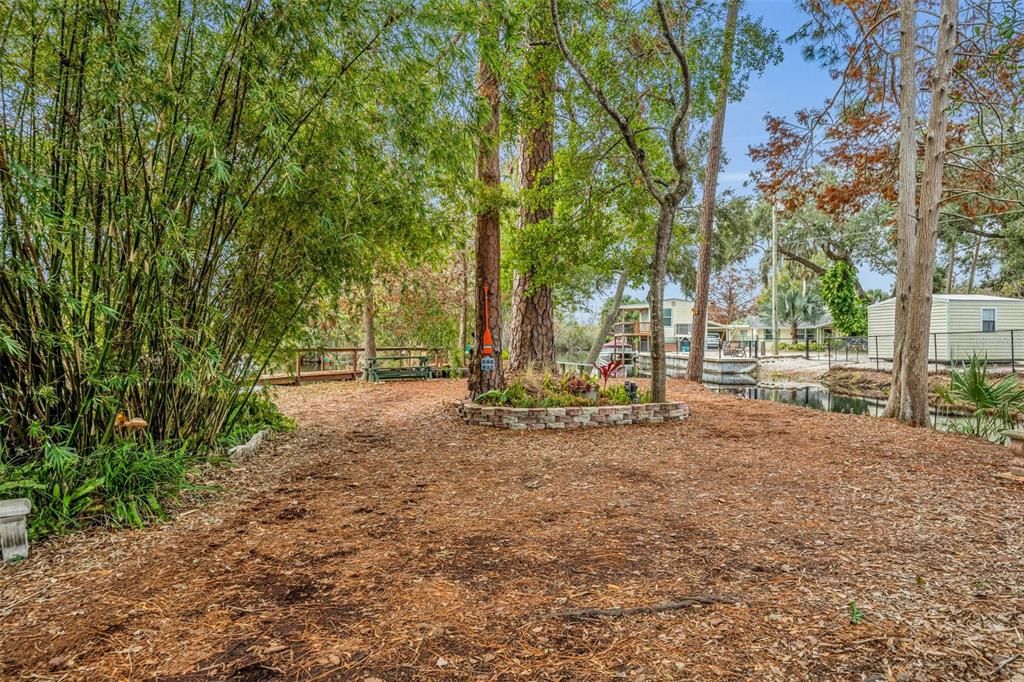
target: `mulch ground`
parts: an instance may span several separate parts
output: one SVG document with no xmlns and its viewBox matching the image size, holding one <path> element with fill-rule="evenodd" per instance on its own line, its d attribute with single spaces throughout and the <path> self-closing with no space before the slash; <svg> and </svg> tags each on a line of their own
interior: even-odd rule
<svg viewBox="0 0 1024 682">
<path fill-rule="evenodd" d="M 465 392 L 462 380 L 378 385 L 328 384 L 279 389 L 279 403 L 300 422 L 296 432 L 275 438 L 250 459 L 208 474 L 225 485 L 215 500 L 182 511 L 170 522 L 141 531 L 96 530 L 38 544 L 30 560 L 0 569 L 0 677 L 7 679 L 371 679 L 659 679 L 1024 679 L 1024 485 L 993 476 L 1014 466 L 1007 448 L 864 416 L 841 415 L 722 396 L 676 381 L 669 394 L 689 401 L 693 417 L 682 423 L 571 431 L 507 432 L 463 425 L 451 404 Z M 713 602 L 682 609 L 579 618 L 556 614 L 573 609 L 652 606 L 698 596 Z"/>
</svg>

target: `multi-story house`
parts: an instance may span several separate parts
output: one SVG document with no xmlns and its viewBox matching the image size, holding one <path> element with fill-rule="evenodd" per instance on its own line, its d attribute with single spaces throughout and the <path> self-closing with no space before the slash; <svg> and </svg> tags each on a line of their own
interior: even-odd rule
<svg viewBox="0 0 1024 682">
<path fill-rule="evenodd" d="M 651 321 L 650 306 L 646 303 L 621 305 L 618 321 L 613 328 L 613 343 L 631 346 L 635 352 L 649 352 L 651 348 Z M 669 352 L 688 350 L 693 321 L 693 302 L 677 298 L 665 298 L 659 321 L 655 319 L 655 324 L 661 323 L 664 331 L 665 350 Z M 714 336 L 714 340 L 718 339 L 721 326 L 713 322 L 708 322 L 709 337 Z"/>
</svg>

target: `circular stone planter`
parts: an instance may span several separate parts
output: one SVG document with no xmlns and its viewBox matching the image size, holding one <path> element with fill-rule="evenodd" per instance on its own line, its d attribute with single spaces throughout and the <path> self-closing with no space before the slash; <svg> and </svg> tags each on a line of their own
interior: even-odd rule
<svg viewBox="0 0 1024 682">
<path fill-rule="evenodd" d="M 657 423 L 671 421 L 681 421 L 689 416 L 689 407 L 683 402 L 652 403 L 629 405 L 535 408 L 518 408 L 485 406 L 466 401 L 459 404 L 459 414 L 467 424 L 514 430 L 532 430 L 608 426 L 643 423 Z"/>
</svg>

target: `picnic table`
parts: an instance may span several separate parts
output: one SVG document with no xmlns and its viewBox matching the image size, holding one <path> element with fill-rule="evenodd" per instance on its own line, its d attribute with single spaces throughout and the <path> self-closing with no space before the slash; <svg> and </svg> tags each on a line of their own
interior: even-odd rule
<svg viewBox="0 0 1024 682">
<path fill-rule="evenodd" d="M 411 379 L 428 379 L 432 378 L 431 356 L 427 355 L 412 356 L 408 355 L 397 355 L 393 356 L 378 356 L 366 358 L 366 372 L 368 380 L 375 382 L 390 380 Z M 383 363 L 398 363 L 399 364 L 390 366 Z"/>
</svg>

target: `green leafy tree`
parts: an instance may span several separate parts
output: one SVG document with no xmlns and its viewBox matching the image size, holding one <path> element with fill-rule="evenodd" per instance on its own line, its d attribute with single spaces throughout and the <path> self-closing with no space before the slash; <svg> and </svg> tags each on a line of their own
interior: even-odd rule
<svg viewBox="0 0 1024 682">
<path fill-rule="evenodd" d="M 859 284 L 856 269 L 847 261 L 837 261 L 819 278 L 819 289 L 822 300 L 830 312 L 834 325 L 839 332 L 846 336 L 861 336 L 867 333 L 867 302 L 858 293 Z"/>
<path fill-rule="evenodd" d="M 5 112 L 0 134 L 0 464 L 35 467 L 51 452 L 66 452 L 76 468 L 126 442 L 115 428 L 117 413 L 145 419 L 159 461 L 167 451 L 202 452 L 237 422 L 261 372 L 284 340 L 301 328 L 321 297 L 336 297 L 339 287 L 363 280 L 374 251 L 403 261 L 448 231 L 434 209 L 459 182 L 468 149 L 466 101 L 461 90 L 437 86 L 466 72 L 466 54 L 445 2 L 402 3 L 331 0 L 313 3 L 180 3 L 159 1 L 148 3 L 70 3 L 58 11 L 49 1 L 7 3 L 0 33 L 0 110 Z"/>
</svg>

